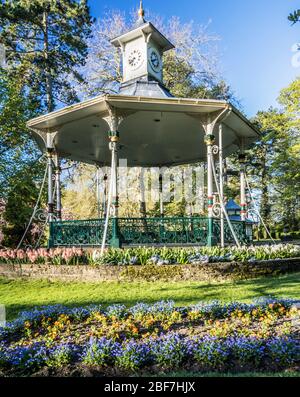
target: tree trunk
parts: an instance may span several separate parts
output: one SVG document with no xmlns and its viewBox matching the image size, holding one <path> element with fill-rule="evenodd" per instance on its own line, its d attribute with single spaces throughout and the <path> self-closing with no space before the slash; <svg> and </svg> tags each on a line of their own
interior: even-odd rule
<svg viewBox="0 0 300 397">
<path fill-rule="evenodd" d="M 49 62 L 49 41 L 48 20 L 48 15 L 47 11 L 44 11 L 43 16 L 44 38 L 44 54 L 45 64 L 46 86 L 47 108 L 47 109 L 49 113 L 53 111 L 55 107 L 54 105 L 53 92 L 53 88 L 51 72 L 51 68 Z"/>
</svg>

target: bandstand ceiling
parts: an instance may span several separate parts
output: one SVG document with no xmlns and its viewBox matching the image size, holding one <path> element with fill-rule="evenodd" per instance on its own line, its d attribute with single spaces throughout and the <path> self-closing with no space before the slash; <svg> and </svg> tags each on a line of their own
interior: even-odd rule
<svg viewBox="0 0 300 397">
<path fill-rule="evenodd" d="M 122 119 L 118 129 L 120 133 L 120 145 L 119 158 L 126 159 L 128 166 L 165 166 L 192 163 L 206 160 L 206 147 L 204 141 L 205 132 L 201 121 L 206 117 L 213 119 L 223 110 L 231 108 L 223 122 L 223 134 L 224 156 L 228 156 L 238 150 L 242 137 L 246 147 L 258 138 L 259 133 L 246 118 L 231 105 L 223 101 L 188 99 L 139 97 L 116 95 L 105 95 L 71 106 L 32 120 L 27 124 L 42 151 L 45 151 L 45 139 L 47 132 L 59 131 L 55 139 L 55 149 L 61 157 L 92 164 L 109 165 L 111 157 L 108 145 L 109 141 L 108 137 L 109 125 L 106 118 L 109 117 L 109 111 L 113 108 Z M 217 127 L 213 134 L 218 137 Z"/>
</svg>

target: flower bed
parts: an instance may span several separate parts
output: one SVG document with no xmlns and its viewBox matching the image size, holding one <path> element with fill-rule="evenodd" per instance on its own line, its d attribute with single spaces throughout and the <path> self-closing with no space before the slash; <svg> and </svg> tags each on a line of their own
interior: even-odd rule
<svg viewBox="0 0 300 397">
<path fill-rule="evenodd" d="M 50 249 L 40 248 L 35 250 L 31 249 L 22 250 L 22 249 L 0 250 L 0 262 L 7 264 L 24 264 L 22 263 L 41 264 L 51 263 L 54 265 L 71 265 L 88 264 L 92 262 L 92 257 L 90 253 L 86 252 L 82 249 L 73 247 L 75 248 L 68 248 L 64 249 L 62 248 Z"/>
<path fill-rule="evenodd" d="M 161 302 L 151 305 L 140 303 L 128 309 L 121 305 L 114 305 L 104 309 L 98 306 L 82 308 L 70 308 L 59 306 L 45 307 L 21 314 L 19 318 L 0 331 L 0 370 L 7 376 L 39 374 L 43 375 L 72 374 L 75 370 L 77 375 L 91 374 L 95 371 L 106 375 L 164 371 L 174 370 L 176 368 L 198 371 L 273 371 L 298 368 L 300 358 L 299 329 L 300 309 L 290 300 L 260 299 L 251 304 L 233 303 L 223 305 L 219 302 L 201 303 L 187 307 L 176 307 L 172 301 Z"/>
<path fill-rule="evenodd" d="M 296 258 L 300 257 L 300 246 L 286 245 L 281 244 L 270 246 L 255 246 L 238 248 L 236 247 L 228 247 L 224 248 L 216 247 L 178 248 L 148 248 L 144 247 L 125 249 L 107 249 L 102 257 L 99 250 L 85 250 L 78 248 L 57 248 L 48 250 L 43 248 L 35 250 L 0 250 L 0 262 L 7 264 L 22 264 L 26 263 L 37 264 L 43 264 L 50 263 L 56 265 L 101 265 L 105 264 L 116 265 L 140 265 L 153 264 L 155 265 L 209 263 L 226 262 L 251 262 L 263 260 L 271 260 L 292 258 Z"/>
</svg>

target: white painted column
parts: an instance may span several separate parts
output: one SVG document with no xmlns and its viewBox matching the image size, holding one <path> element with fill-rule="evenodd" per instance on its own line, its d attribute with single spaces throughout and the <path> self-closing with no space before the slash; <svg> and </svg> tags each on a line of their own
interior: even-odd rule
<svg viewBox="0 0 300 397">
<path fill-rule="evenodd" d="M 113 217 L 118 217 L 118 169 L 117 171 L 118 165 L 118 157 L 117 142 L 113 141 L 112 142 L 112 150 L 114 153 L 114 165 L 112 171 L 113 184 L 112 197 Z"/>
<path fill-rule="evenodd" d="M 112 162 L 111 176 L 112 180 L 112 207 L 113 211 L 112 216 L 112 231 L 111 248 L 120 248 L 121 246 L 119 237 L 118 218 L 119 199 L 118 194 L 118 153 L 119 131 L 112 131 L 110 137 L 110 147 L 113 161 Z"/>
<path fill-rule="evenodd" d="M 53 149 L 49 148 L 47 150 L 48 171 L 48 218 L 49 222 L 53 221 L 54 210 L 54 206 L 53 187 Z"/>
<path fill-rule="evenodd" d="M 54 221 L 54 191 L 53 187 L 54 187 L 53 181 L 54 171 L 54 166 L 53 157 L 55 150 L 54 142 L 55 138 L 59 131 L 54 132 L 47 132 L 45 143 L 46 145 L 47 155 L 48 177 L 48 213 L 49 231 L 48 248 L 52 248 L 54 244 L 53 242 L 54 238 L 53 231 L 53 226 L 52 222 Z"/>
<path fill-rule="evenodd" d="M 58 154 L 55 154 L 55 173 L 56 179 L 55 177 L 56 189 L 56 206 L 57 220 L 61 221 L 62 219 L 62 212 L 61 193 L 61 180 L 60 182 L 61 175 L 61 171 L 60 162 Z"/>
<path fill-rule="evenodd" d="M 107 171 L 106 169 L 103 179 L 103 214 L 102 212 L 103 218 L 106 218 L 107 208 L 107 197 L 108 193 L 107 184 L 108 178 Z"/>
<path fill-rule="evenodd" d="M 247 217 L 247 208 L 246 191 L 245 172 L 245 165 L 243 164 L 241 164 L 240 177 L 240 191 L 241 219 L 243 221 L 245 221 Z"/>
<path fill-rule="evenodd" d="M 97 211 L 97 216 L 99 220 L 101 216 L 100 193 L 100 172 L 98 164 L 96 167 L 96 193 Z"/>
<path fill-rule="evenodd" d="M 207 146 L 207 194 L 208 216 L 208 230 L 207 245 L 210 246 L 216 245 L 215 244 L 213 233 L 213 171 L 212 166 L 213 158 L 212 147 L 216 138 L 212 135 L 208 135 L 208 133 L 205 137 L 205 142 Z"/>
<path fill-rule="evenodd" d="M 220 182 L 219 180 L 220 186 L 220 199 L 224 204 L 224 182 L 223 153 L 223 126 L 224 125 L 220 124 L 219 129 L 219 174 Z M 221 247 L 225 247 L 224 230 L 224 214 L 221 207 L 220 221 L 221 235 L 220 237 L 221 241 Z"/>
<path fill-rule="evenodd" d="M 159 174 L 159 194 L 160 210 L 160 217 L 164 217 L 164 212 L 163 195 L 163 175 L 161 174 Z"/>
<path fill-rule="evenodd" d="M 247 209 L 246 188 L 245 172 L 246 166 L 246 157 L 244 151 L 244 141 L 242 141 L 241 144 L 241 152 L 239 156 L 240 170 L 240 196 L 241 216 L 241 221 L 245 221 L 247 217 Z"/>
</svg>

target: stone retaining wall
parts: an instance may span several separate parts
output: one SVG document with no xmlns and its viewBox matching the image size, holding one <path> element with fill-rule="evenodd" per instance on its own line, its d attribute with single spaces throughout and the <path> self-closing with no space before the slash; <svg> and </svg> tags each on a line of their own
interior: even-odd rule
<svg viewBox="0 0 300 397">
<path fill-rule="evenodd" d="M 113 281 L 128 281 L 141 280 L 151 281 L 156 280 L 179 281 L 211 281 L 231 279 L 248 279 L 263 276 L 283 274 L 293 272 L 300 272 L 300 257 L 291 259 L 264 261 L 260 261 L 248 263 L 235 262 L 225 263 L 199 264 L 187 265 L 166 265 L 160 266 L 156 265 L 138 266 L 118 266 L 104 265 L 96 267 L 84 265 L 78 266 L 68 266 L 27 264 L 17 265 L 0 264 L 0 276 L 12 279 L 22 278 L 25 279 L 44 279 L 52 281 L 79 281 L 90 282 Z"/>
</svg>

